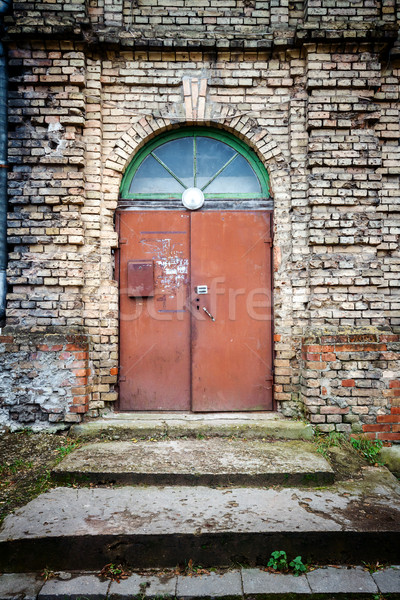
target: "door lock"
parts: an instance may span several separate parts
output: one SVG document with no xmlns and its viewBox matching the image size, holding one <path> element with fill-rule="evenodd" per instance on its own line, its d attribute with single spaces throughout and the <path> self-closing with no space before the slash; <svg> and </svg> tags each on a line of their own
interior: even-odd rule
<svg viewBox="0 0 400 600">
<path fill-rule="evenodd" d="M 198 285 L 200 286 L 196 286 L 195 290 L 198 295 L 201 295 L 208 294 L 208 286 L 206 285 Z"/>
</svg>

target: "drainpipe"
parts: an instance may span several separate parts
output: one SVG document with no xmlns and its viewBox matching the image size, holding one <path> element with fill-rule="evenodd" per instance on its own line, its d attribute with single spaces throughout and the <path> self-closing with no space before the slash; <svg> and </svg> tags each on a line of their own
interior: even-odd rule
<svg viewBox="0 0 400 600">
<path fill-rule="evenodd" d="M 7 65 L 6 52 L 3 45 L 0 40 L 0 320 L 5 316 L 6 296 L 7 287 L 6 278 L 7 256 L 7 146 L 8 142 L 7 127 L 7 106 L 8 96 Z M 11 4 L 11 0 L 0 0 L 0 35 L 4 33 L 3 26 L 3 16 L 8 10 Z"/>
</svg>

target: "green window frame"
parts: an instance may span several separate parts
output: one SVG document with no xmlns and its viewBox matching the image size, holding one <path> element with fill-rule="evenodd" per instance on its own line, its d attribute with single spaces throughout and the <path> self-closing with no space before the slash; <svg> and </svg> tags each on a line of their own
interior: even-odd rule
<svg viewBox="0 0 400 600">
<path fill-rule="evenodd" d="M 227 200 L 234 199 L 243 199 L 247 200 L 258 199 L 267 199 L 271 197 L 269 179 L 267 171 L 255 153 L 242 141 L 229 133 L 214 129 L 197 127 L 187 127 L 172 132 L 168 132 L 157 137 L 141 148 L 129 165 L 123 177 L 120 190 L 120 199 L 125 200 L 144 200 L 149 199 L 180 200 L 182 192 L 163 193 L 132 193 L 130 189 L 133 178 L 144 161 L 150 155 L 176 179 L 180 182 L 183 187 L 182 191 L 187 187 L 169 168 L 152 153 L 160 146 L 168 142 L 181 138 L 194 137 L 193 152 L 193 169 L 194 179 L 196 183 L 197 145 L 197 138 L 202 137 L 213 138 L 229 146 L 235 151 L 235 155 L 218 170 L 203 187 L 205 199 Z M 240 193 L 207 193 L 207 188 L 237 156 L 243 156 L 254 172 L 260 185 L 260 192 Z"/>
</svg>

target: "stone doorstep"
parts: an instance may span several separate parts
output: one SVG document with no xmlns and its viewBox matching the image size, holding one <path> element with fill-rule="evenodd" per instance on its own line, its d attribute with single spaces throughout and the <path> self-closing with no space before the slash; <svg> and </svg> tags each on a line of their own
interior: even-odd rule
<svg viewBox="0 0 400 600">
<path fill-rule="evenodd" d="M 334 479 L 334 471 L 327 461 L 317 452 L 313 443 L 296 440 L 278 441 L 271 442 L 259 440 L 232 440 L 221 438 L 215 438 L 211 440 L 183 439 L 153 442 L 145 441 L 101 442 L 88 444 L 74 451 L 52 470 L 52 476 L 57 481 L 82 481 L 97 484 L 111 482 L 119 484 L 170 485 L 264 486 L 277 484 L 286 485 L 318 485 L 332 483 Z"/>
<path fill-rule="evenodd" d="M 135 573 L 119 583 L 107 580 L 103 581 L 93 572 L 78 573 L 62 572 L 45 582 L 39 576 L 32 574 L 7 574 L 0 577 L 0 600 L 16 600 L 22 597 L 26 600 L 80 600 L 126 600 L 136 598 L 175 598 L 186 600 L 197 598 L 249 599 L 287 598 L 290 593 L 290 598 L 306 599 L 315 596 L 319 599 L 352 598 L 366 598 L 370 600 L 376 595 L 382 594 L 386 598 L 400 598 L 400 566 L 392 566 L 371 574 L 360 566 L 352 567 L 338 565 L 316 569 L 298 577 L 288 574 L 276 574 L 257 569 L 235 569 L 221 573 L 204 574 L 197 576 L 158 574 L 152 571 L 149 575 Z"/>
<path fill-rule="evenodd" d="M 191 558 L 195 564 L 222 566 L 243 563 L 252 565 L 263 564 L 275 549 L 285 549 L 289 556 L 301 555 L 309 562 L 321 564 L 333 562 L 400 562 L 399 534 L 400 530 L 400 484 L 388 470 L 370 467 L 363 470 L 363 480 L 346 481 L 320 488 L 223 488 L 179 486 L 146 486 L 107 488 L 53 488 L 5 518 L 0 533 L 0 571 L 40 571 L 45 565 L 54 570 L 98 569 L 110 562 L 124 562 L 135 568 L 167 568 L 186 563 Z"/>
<path fill-rule="evenodd" d="M 278 412 L 260 413 L 216 413 L 212 414 L 180 413 L 111 413 L 103 418 L 71 426 L 70 436 L 86 440 L 101 438 L 127 440 L 133 438 L 142 438 L 156 436 L 167 436 L 172 438 L 187 437 L 245 437 L 249 439 L 265 438 L 280 439 L 295 439 L 310 440 L 314 438 L 313 427 L 309 424 L 285 418 Z"/>
</svg>

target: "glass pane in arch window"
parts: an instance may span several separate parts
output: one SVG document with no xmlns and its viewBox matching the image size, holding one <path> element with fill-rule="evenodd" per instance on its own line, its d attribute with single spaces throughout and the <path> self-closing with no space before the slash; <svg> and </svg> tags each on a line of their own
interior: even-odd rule
<svg viewBox="0 0 400 600">
<path fill-rule="evenodd" d="M 197 179 L 197 187 L 201 188 L 207 184 L 210 180 L 236 153 L 235 149 L 222 142 L 211 138 L 203 137 L 198 137 L 196 141 L 197 157 L 196 163 Z"/>
<path fill-rule="evenodd" d="M 193 168 L 194 163 L 193 158 L 193 137 L 188 137 L 170 141 L 156 148 L 152 153 L 158 158 L 180 179 L 182 183 L 188 187 L 192 187 L 194 179 Z"/>
<path fill-rule="evenodd" d="M 249 194 L 261 192 L 261 185 L 253 169 L 243 156 L 237 155 L 229 165 L 207 186 L 203 189 L 205 194 L 244 193 Z"/>
<path fill-rule="evenodd" d="M 137 170 L 133 178 L 129 189 L 129 193 L 141 193 L 145 194 L 160 193 L 182 193 L 185 189 L 153 156 L 148 155 Z"/>
</svg>

